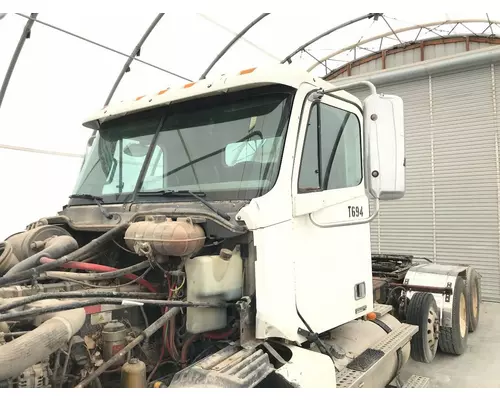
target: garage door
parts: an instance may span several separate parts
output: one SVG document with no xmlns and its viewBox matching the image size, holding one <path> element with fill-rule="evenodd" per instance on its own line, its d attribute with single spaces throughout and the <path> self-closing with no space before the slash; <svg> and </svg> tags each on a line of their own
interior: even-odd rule
<svg viewBox="0 0 500 400">
<path fill-rule="evenodd" d="M 499 147 L 499 136 L 500 116 L 497 111 L 497 101 L 500 97 L 500 90 L 495 83 L 500 83 L 500 66 L 496 65 L 437 75 L 428 78 L 380 86 L 377 91 L 401 96 L 405 104 L 405 121 L 407 156 L 407 195 L 401 200 L 382 203 L 380 215 L 371 225 L 373 252 L 402 253 L 431 258 L 438 262 L 463 263 L 475 266 L 483 276 L 483 296 L 485 300 L 500 302 L 499 192 L 500 188 Z M 367 91 L 352 91 L 354 95 L 363 98 L 367 95 Z"/>
</svg>

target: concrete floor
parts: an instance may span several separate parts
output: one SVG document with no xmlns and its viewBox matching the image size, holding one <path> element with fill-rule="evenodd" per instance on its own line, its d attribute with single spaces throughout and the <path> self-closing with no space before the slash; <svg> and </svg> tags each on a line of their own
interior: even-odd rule
<svg viewBox="0 0 500 400">
<path fill-rule="evenodd" d="M 420 363 L 410 360 L 401 373 L 401 378 L 406 379 L 409 375 L 414 374 L 428 377 L 432 380 L 430 386 L 436 388 L 500 388 L 500 303 L 483 303 L 478 328 L 475 332 L 469 335 L 467 352 L 460 356 L 452 356 L 438 352 L 437 356 L 431 364 Z"/>
</svg>

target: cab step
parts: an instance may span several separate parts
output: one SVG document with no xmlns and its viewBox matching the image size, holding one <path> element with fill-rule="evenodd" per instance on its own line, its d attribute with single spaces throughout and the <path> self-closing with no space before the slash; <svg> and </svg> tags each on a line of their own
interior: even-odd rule
<svg viewBox="0 0 500 400">
<path fill-rule="evenodd" d="M 376 374 L 378 365 L 388 357 L 395 353 L 409 342 L 414 334 L 418 332 L 418 326 L 406 324 L 403 323 L 396 329 L 392 331 L 373 347 L 366 350 L 352 361 L 337 375 L 337 388 L 357 388 L 365 386 L 365 382 L 372 374 Z"/>
<path fill-rule="evenodd" d="M 380 318 L 391 312 L 393 309 L 394 308 L 390 305 L 381 304 L 377 303 L 374 303 L 374 305 L 373 312 L 377 314 L 377 318 Z"/>
<path fill-rule="evenodd" d="M 406 381 L 402 387 L 403 388 L 426 388 L 430 387 L 430 379 L 427 377 L 425 377 L 417 375 L 411 375 L 409 379 L 407 380 Z"/>
</svg>

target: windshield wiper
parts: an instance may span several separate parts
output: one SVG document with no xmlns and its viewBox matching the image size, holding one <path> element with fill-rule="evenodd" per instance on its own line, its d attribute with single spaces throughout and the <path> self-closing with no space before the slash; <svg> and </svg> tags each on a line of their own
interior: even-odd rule
<svg viewBox="0 0 500 400">
<path fill-rule="evenodd" d="M 206 193 L 200 191 L 194 192 L 187 190 L 158 190 L 160 191 L 142 192 L 138 192 L 138 195 L 145 196 L 189 196 L 194 197 L 210 209 L 215 213 L 223 218 L 228 221 L 232 218 L 224 211 L 218 209 L 201 197 L 206 197 Z"/>
<path fill-rule="evenodd" d="M 76 199 L 84 199 L 94 201 L 103 215 L 108 219 L 112 219 L 113 215 L 103 208 L 102 205 L 104 202 L 102 197 L 95 196 L 88 194 L 73 194 L 69 196 L 69 198 Z"/>
</svg>

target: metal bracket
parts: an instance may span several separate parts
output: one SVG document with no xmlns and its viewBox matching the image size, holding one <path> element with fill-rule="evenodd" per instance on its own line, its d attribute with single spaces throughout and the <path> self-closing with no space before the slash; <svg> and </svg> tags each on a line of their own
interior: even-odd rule
<svg viewBox="0 0 500 400">
<path fill-rule="evenodd" d="M 319 101 L 323 98 L 324 94 L 324 92 L 323 94 L 320 88 L 309 95 L 308 99 L 310 102 L 314 102 Z"/>
<path fill-rule="evenodd" d="M 287 362 L 289 361 L 284 360 L 281 356 L 271 345 L 271 344 L 265 341 L 264 340 L 263 345 L 270 354 L 279 362 L 284 365 L 289 363 Z"/>
<path fill-rule="evenodd" d="M 300 327 L 299 327 L 297 331 L 298 334 L 304 337 L 310 342 L 315 342 L 319 339 L 319 335 L 317 333 L 313 333 L 306 330 Z"/>
<path fill-rule="evenodd" d="M 252 301 L 249 296 L 244 296 L 240 301 L 236 302 L 236 306 L 239 313 L 240 319 L 240 346 L 244 348 L 251 347 L 255 340 L 255 323 L 252 322 L 251 307 Z"/>
<path fill-rule="evenodd" d="M 447 290 L 445 297 L 445 302 L 450 302 L 450 297 L 451 293 L 448 291 Z M 447 288 L 453 289 L 452 288 L 452 283 L 450 282 L 447 283 Z"/>
</svg>

